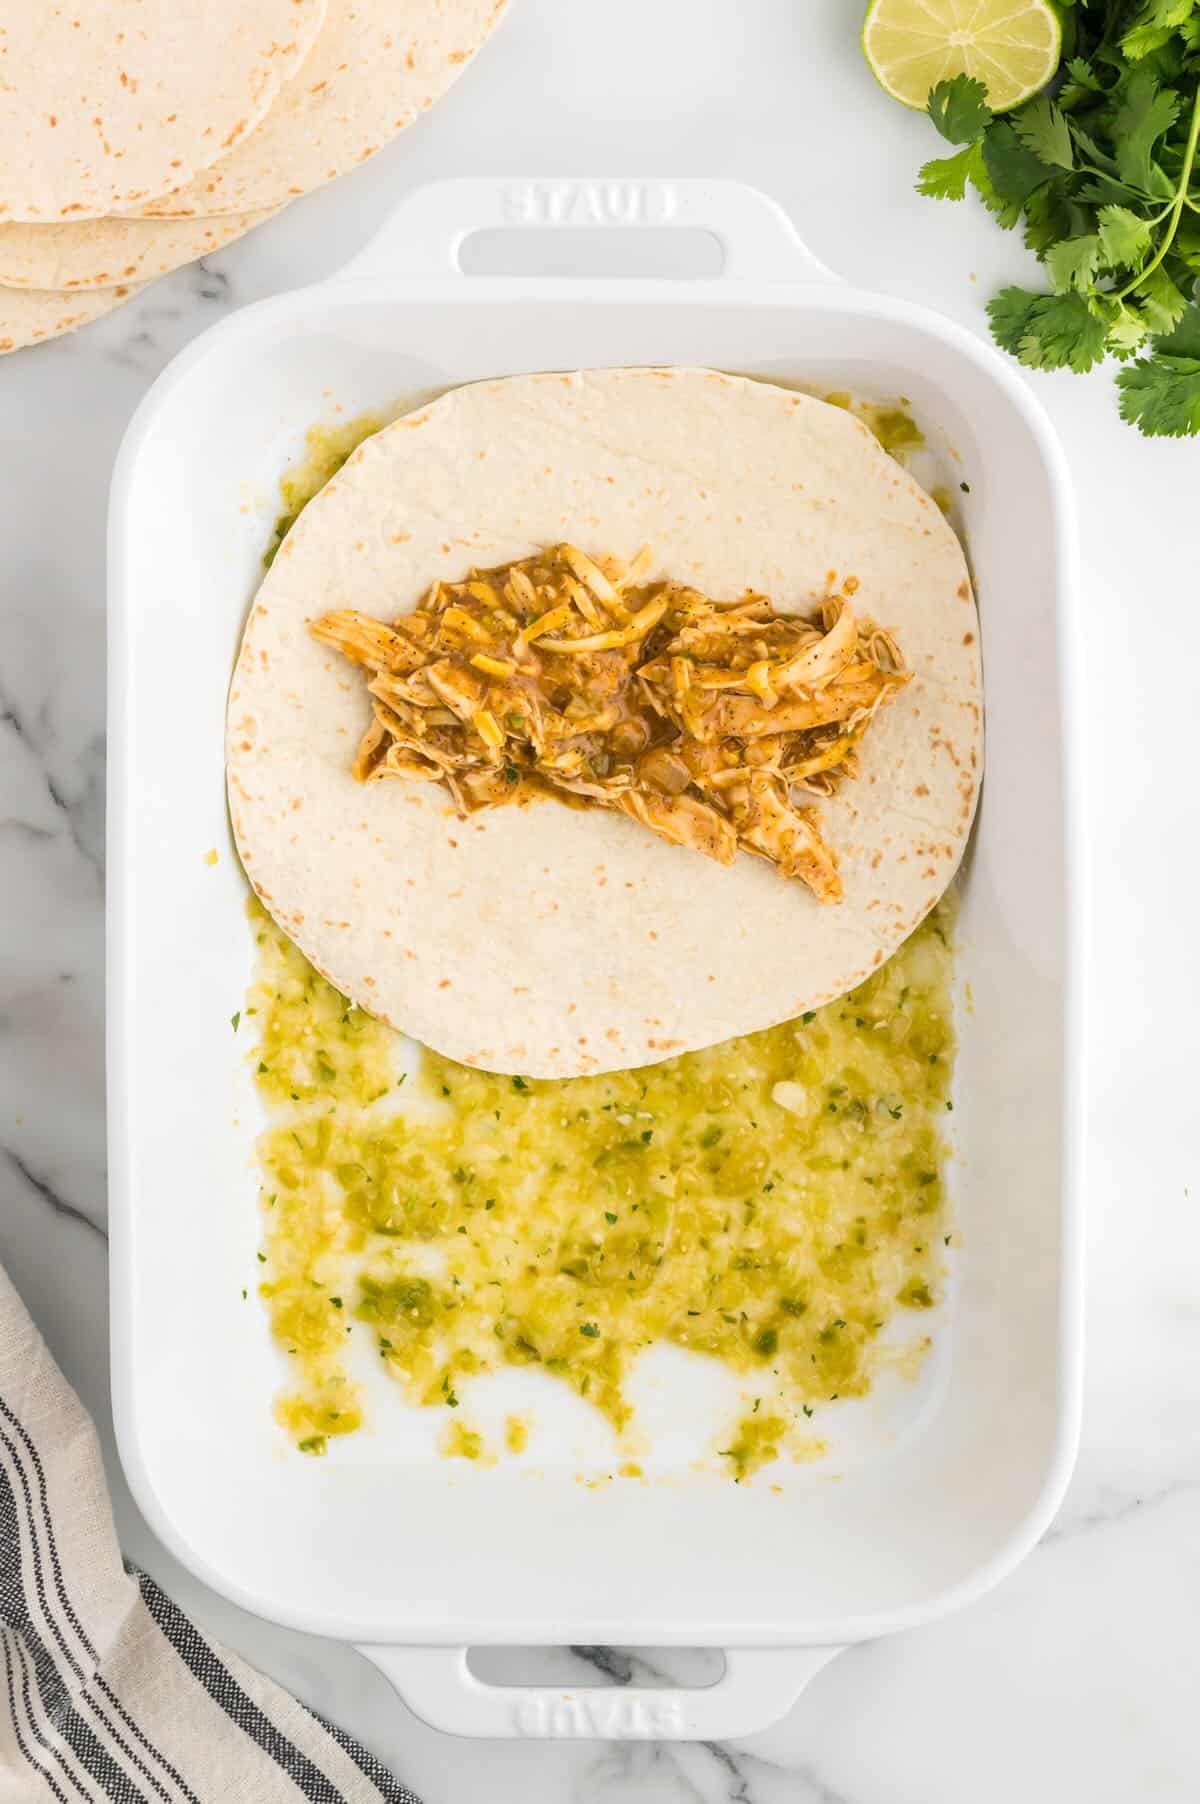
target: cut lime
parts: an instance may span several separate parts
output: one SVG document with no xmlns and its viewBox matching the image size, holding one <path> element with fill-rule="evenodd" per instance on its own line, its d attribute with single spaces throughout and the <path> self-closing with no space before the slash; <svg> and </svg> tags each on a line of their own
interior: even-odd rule
<svg viewBox="0 0 1200 1804">
<path fill-rule="evenodd" d="M 1061 56 L 1061 28 L 1058 16 L 1047 0 L 871 0 L 862 29 L 863 52 L 873 73 L 888 93 L 909 107 L 924 110 L 930 91 L 937 83 L 963 73 L 984 82 L 992 111 L 1008 111 L 1040 90 L 1053 77 Z"/>
</svg>

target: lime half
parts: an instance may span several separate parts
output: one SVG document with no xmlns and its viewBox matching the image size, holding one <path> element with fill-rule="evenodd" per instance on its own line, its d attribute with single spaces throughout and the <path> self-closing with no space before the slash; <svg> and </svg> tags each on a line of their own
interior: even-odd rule
<svg viewBox="0 0 1200 1804">
<path fill-rule="evenodd" d="M 1061 28 L 1058 16 L 1047 0 L 871 0 L 862 29 L 863 52 L 874 75 L 889 94 L 911 108 L 924 109 L 932 86 L 962 73 L 984 82 L 992 111 L 1010 110 L 1041 89 L 1054 75 L 1061 55 Z"/>
</svg>

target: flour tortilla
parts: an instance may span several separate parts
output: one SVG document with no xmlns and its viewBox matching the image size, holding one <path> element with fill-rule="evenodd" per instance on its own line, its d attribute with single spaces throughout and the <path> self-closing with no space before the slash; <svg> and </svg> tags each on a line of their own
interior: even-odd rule
<svg viewBox="0 0 1200 1804">
<path fill-rule="evenodd" d="M 365 161 L 442 95 L 480 47 L 505 8 L 508 0 L 328 0 L 327 19 L 304 69 L 285 89 L 267 119 L 227 156 L 178 191 L 153 204 L 130 209 L 145 217 L 187 217 L 271 208 L 318 187 Z"/>
<path fill-rule="evenodd" d="M 196 220 L 152 220 L 113 218 L 58 225 L 0 224 L 0 284 L 10 287 L 77 291 L 108 288 L 158 277 L 224 247 L 274 214 L 270 211 Z"/>
<path fill-rule="evenodd" d="M 264 117 L 286 79 L 299 69 L 324 19 L 327 0 L 9 0 L 0 19 L 0 220 L 45 223 L 105 216 L 175 190 L 229 151 Z"/>
<path fill-rule="evenodd" d="M 502 1072 L 564 1077 L 648 1063 L 795 1016 L 842 993 L 876 969 L 930 910 L 956 871 L 975 809 L 981 758 L 981 684 L 977 616 L 961 547 L 937 507 L 852 414 L 798 393 L 709 371 L 636 369 L 507 378 L 457 390 L 370 438 L 298 519 L 262 585 L 250 614 L 228 702 L 229 800 L 236 841 L 254 890 L 303 952 L 360 1006 L 452 1058 Z M 435 579 L 454 580 L 562 540 L 625 560 L 650 543 L 656 571 L 728 600 L 753 587 L 786 611 L 810 612 L 832 583 L 857 576 L 855 606 L 895 632 L 915 674 L 866 735 L 860 777 L 822 806 L 823 829 L 840 855 L 846 900 L 822 906 L 804 886 L 744 852 L 728 869 L 663 841 L 626 817 L 542 801 L 456 817 L 442 786 L 401 780 L 356 784 L 350 766 L 370 713 L 362 673 L 309 636 L 308 624 L 331 609 L 353 607 L 387 620 L 415 607 Z"/>
<path fill-rule="evenodd" d="M 0 288 L 0 356 L 37 342 L 66 334 L 112 311 L 141 291 L 141 286 L 123 286 L 81 293 Z"/>
</svg>

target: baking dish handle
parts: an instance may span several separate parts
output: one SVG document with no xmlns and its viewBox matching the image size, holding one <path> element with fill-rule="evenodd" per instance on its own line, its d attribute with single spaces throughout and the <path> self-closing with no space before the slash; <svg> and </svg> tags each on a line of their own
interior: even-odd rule
<svg viewBox="0 0 1200 1804">
<path fill-rule="evenodd" d="M 463 275 L 458 255 L 465 240 L 480 231 L 683 229 L 706 232 L 719 240 L 724 256 L 722 279 L 831 283 L 838 279 L 804 246 L 789 216 L 778 203 L 753 186 L 725 179 L 529 179 L 469 177 L 447 179 L 419 187 L 402 200 L 364 249 L 340 272 L 344 275 Z"/>
<path fill-rule="evenodd" d="M 481 1681 L 468 1667 L 468 1648 L 366 1645 L 359 1649 L 384 1673 L 413 1713 L 434 1728 L 460 1736 L 501 1738 L 706 1741 L 739 1738 L 772 1725 L 788 1712 L 810 1679 L 840 1650 L 839 1646 L 792 1649 L 738 1649 L 725 1651 L 725 1673 L 714 1685 L 701 1688 L 502 1686 Z"/>
</svg>

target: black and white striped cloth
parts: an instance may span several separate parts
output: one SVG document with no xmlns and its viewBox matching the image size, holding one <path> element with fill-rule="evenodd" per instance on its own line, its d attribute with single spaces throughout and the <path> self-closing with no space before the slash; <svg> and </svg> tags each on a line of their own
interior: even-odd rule
<svg viewBox="0 0 1200 1804">
<path fill-rule="evenodd" d="M 207 1640 L 147 1574 L 126 1566 L 119 1552 L 95 1428 L 0 1269 L 0 1804 L 299 1804 L 419 1804 L 368 1752 L 234 1656 Z"/>
</svg>

